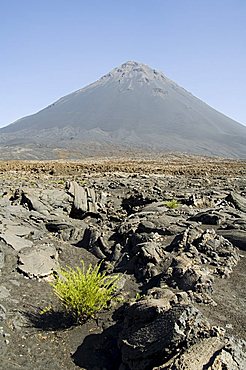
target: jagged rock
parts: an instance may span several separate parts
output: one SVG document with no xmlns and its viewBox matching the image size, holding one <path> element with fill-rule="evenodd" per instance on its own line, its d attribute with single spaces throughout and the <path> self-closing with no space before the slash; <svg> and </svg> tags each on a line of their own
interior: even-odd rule
<svg viewBox="0 0 246 370">
<path fill-rule="evenodd" d="M 190 305 L 179 305 L 175 304 L 170 306 L 169 302 L 162 303 L 161 300 L 151 300 L 146 303 L 145 301 L 139 302 L 126 309 L 123 329 L 120 335 L 119 342 L 119 347 L 121 351 L 123 364 L 127 365 L 130 370 L 146 370 L 162 364 L 171 358 L 180 354 L 182 350 L 188 349 L 196 343 L 198 343 L 206 338 L 215 337 L 219 336 L 217 330 L 211 330 L 210 326 L 208 322 L 197 309 Z M 215 352 L 219 346 L 215 346 Z"/>
<path fill-rule="evenodd" d="M 71 199 L 69 195 L 63 190 L 64 189 L 60 190 L 56 188 L 54 189 L 46 189 L 42 191 L 41 196 L 41 200 L 47 204 L 51 207 L 53 211 L 61 211 L 63 214 L 63 211 L 68 212 L 68 208 L 70 211 L 71 207 Z"/>
<path fill-rule="evenodd" d="M 126 239 L 132 234 L 136 231 L 137 228 L 139 223 L 139 219 L 138 216 L 136 216 L 137 218 L 128 219 L 126 220 L 117 227 L 117 233 L 121 239 Z"/>
<path fill-rule="evenodd" d="M 245 177 L 210 176 L 210 185 L 203 175 L 195 174 L 192 167 L 189 176 L 170 175 L 159 173 L 144 175 L 137 173 L 129 174 L 134 169 L 130 163 L 126 175 L 117 174 L 93 175 L 95 168 L 101 169 L 101 161 L 84 172 L 84 164 L 56 163 L 70 171 L 67 177 L 58 175 L 60 170 L 50 178 L 49 170 L 31 173 L 32 184 L 24 174 L 12 181 L 14 174 L 1 177 L 2 190 L 0 196 L 0 234 L 8 232 L 19 238 L 18 242 L 33 241 L 32 246 L 16 252 L 9 247 L 4 240 L 0 240 L 0 300 L 5 309 L 0 308 L 0 334 L 6 330 L 10 333 L 9 342 L 10 351 L 1 359 L 4 369 L 13 364 L 20 369 L 27 363 L 39 369 L 49 368 L 74 367 L 69 356 L 61 351 L 57 359 L 57 337 L 54 331 L 38 333 L 43 320 L 35 321 L 37 327 L 30 327 L 29 314 L 33 306 L 42 308 L 57 303 L 48 284 L 40 279 L 55 271 L 59 271 L 56 250 L 59 251 L 59 261 L 62 266 L 76 267 L 82 258 L 87 266 L 102 260 L 101 269 L 107 269 L 108 274 L 119 274 L 118 291 L 121 301 L 119 309 L 113 304 L 106 310 L 101 312 L 96 324 L 94 320 L 86 322 L 83 326 L 81 356 L 77 364 L 82 368 L 93 368 L 118 369 L 123 355 L 121 370 L 139 369 L 202 370 L 242 369 L 246 368 L 239 344 L 228 344 L 219 329 L 212 328 L 192 307 L 193 302 L 215 322 L 224 322 L 229 333 L 242 337 L 245 320 L 243 301 L 244 288 L 242 284 L 246 252 L 240 251 L 241 261 L 234 270 L 238 257 L 236 245 L 245 250 L 246 214 L 237 208 L 234 203 L 224 200 L 233 189 L 244 198 Z M 75 198 L 62 189 L 66 180 L 78 179 L 84 173 L 85 208 L 77 219 L 69 217 Z M 64 342 L 65 347 L 74 350 L 77 345 L 76 338 L 61 331 L 58 340 Z M 21 205 L 22 190 L 11 196 L 20 183 L 24 192 L 40 203 L 29 207 L 27 202 Z M 170 210 L 163 203 L 167 200 L 176 199 L 180 202 L 178 209 Z M 214 230 L 206 230 L 204 225 L 198 227 L 197 222 L 214 223 Z M 226 277 L 233 271 L 230 281 L 221 281 L 220 277 Z M 125 310 L 123 303 L 136 301 Z M 188 199 L 193 193 L 195 197 L 189 206 Z M 72 172 L 71 166 L 78 166 L 78 172 Z M 43 205 L 49 212 L 39 213 Z M 173 165 L 168 162 L 165 171 Z M 52 365 L 53 358 L 57 363 Z M 206 160 L 202 164 L 208 166 Z"/>
<path fill-rule="evenodd" d="M 214 230 L 206 230 L 197 241 L 193 241 L 196 247 L 199 252 L 205 254 L 208 259 L 210 260 L 210 264 L 216 264 L 216 271 L 223 275 L 224 273 L 224 269 L 227 268 L 230 270 L 236 265 L 239 259 L 238 250 L 226 239 L 221 236 L 217 235 Z"/>
<path fill-rule="evenodd" d="M 231 203 L 239 210 L 246 213 L 246 198 L 235 192 L 231 192 L 227 197 L 226 200 Z"/>
<path fill-rule="evenodd" d="M 207 368 L 209 370 L 220 370 L 224 369 L 237 370 L 244 370 L 246 367 L 246 342 L 243 340 L 236 340 L 232 337 L 221 350 L 215 353 L 209 364 Z"/>
<path fill-rule="evenodd" d="M 48 231 L 53 232 L 57 232 L 57 233 L 62 231 L 63 230 L 68 229 L 73 227 L 73 225 L 65 222 L 63 222 L 59 220 L 55 221 L 56 220 L 49 222 L 45 225 L 48 230 Z"/>
<path fill-rule="evenodd" d="M 208 270 L 204 269 L 199 266 L 190 267 L 185 265 L 181 266 L 177 261 L 178 260 L 174 259 L 172 264 L 162 276 L 160 284 L 162 285 L 163 281 L 167 283 L 168 285 L 186 292 L 192 292 L 190 291 L 203 294 L 198 296 L 202 301 L 202 297 L 204 294 L 204 300 L 208 298 L 206 293 L 211 293 L 212 289 L 213 277 L 210 275 Z"/>
<path fill-rule="evenodd" d="M 239 258 L 238 251 L 228 240 L 217 234 L 213 229 L 209 229 L 204 231 L 198 228 L 188 227 L 186 231 L 181 234 L 176 238 L 174 240 L 171 247 L 182 252 L 189 253 L 189 258 L 194 258 L 195 256 L 199 264 L 207 264 L 212 266 L 215 265 L 220 273 L 223 274 L 223 269 L 227 266 L 230 270 L 238 262 Z"/>
<path fill-rule="evenodd" d="M 73 205 L 71 210 L 70 217 L 81 219 L 79 218 L 84 218 L 86 214 L 90 214 L 99 215 L 98 212 L 98 205 L 95 192 L 94 189 L 90 188 L 85 188 L 78 185 L 75 181 L 71 181 L 67 183 L 66 188 L 67 186 L 67 191 L 73 198 Z"/>
<path fill-rule="evenodd" d="M 42 228 L 43 224 L 47 223 L 50 215 L 45 215 L 33 210 L 32 210 L 30 211 L 29 212 L 28 217 L 37 225 L 39 230 Z"/>
<path fill-rule="evenodd" d="M 97 241 L 100 248 L 103 252 L 104 253 L 109 255 L 110 253 L 111 255 L 111 250 L 109 245 L 108 244 L 105 239 L 107 239 L 102 235 L 100 236 L 99 237 Z"/>
<path fill-rule="evenodd" d="M 135 189 L 134 194 L 130 194 L 128 197 L 123 199 L 122 202 L 122 206 L 124 210 L 126 210 L 128 215 L 140 210 L 140 206 L 142 208 L 147 204 L 153 203 L 154 199 L 152 199 L 147 195 L 140 191 L 140 189 Z"/>
<path fill-rule="evenodd" d="M 86 234 L 84 239 L 88 238 L 88 240 L 86 240 L 87 245 L 86 243 L 85 247 L 89 249 L 90 248 L 96 243 L 98 239 L 101 234 L 100 231 L 92 227 L 90 227 L 86 229 Z"/>
<path fill-rule="evenodd" d="M 197 194 L 192 194 L 189 198 L 187 202 L 187 204 L 198 208 L 208 207 L 214 204 L 211 198 L 207 197 L 204 195 L 200 193 L 195 193 Z"/>
<path fill-rule="evenodd" d="M 189 220 L 193 221 L 200 222 L 203 224 L 210 225 L 218 225 L 222 222 L 222 218 L 220 214 L 219 213 L 211 212 L 212 213 L 206 212 L 201 212 L 189 218 Z"/>
<path fill-rule="evenodd" d="M 95 189 L 90 188 L 86 188 L 87 194 L 87 198 L 88 212 L 96 214 L 98 211 L 98 207 L 96 201 L 96 194 L 94 190 Z"/>
<path fill-rule="evenodd" d="M 33 228 L 31 228 L 26 226 L 14 224 L 15 225 L 6 225 L 5 230 L 17 236 L 23 237 L 27 237 L 28 236 L 33 232 Z"/>
<path fill-rule="evenodd" d="M 119 232 L 123 232 L 127 242 L 125 246 L 122 250 L 129 256 L 128 260 L 121 260 L 120 266 L 129 272 L 134 272 L 137 279 L 147 281 L 153 277 L 161 274 L 161 280 L 166 282 L 172 286 L 185 291 L 192 291 L 203 294 L 208 299 L 207 294 L 212 292 L 213 275 L 227 276 L 238 261 L 239 258 L 237 249 L 227 240 L 216 234 L 214 230 L 202 230 L 198 228 L 189 227 L 182 233 L 174 239 L 170 246 L 166 248 L 163 244 L 163 240 L 154 241 L 153 233 L 139 233 L 139 225 L 145 225 L 140 222 L 136 227 L 125 222 L 123 231 L 121 226 Z"/>
<path fill-rule="evenodd" d="M 150 221 L 146 220 L 144 220 L 139 223 L 138 227 L 139 228 L 135 231 L 141 233 L 141 232 L 145 232 L 149 233 L 152 232 L 156 232 L 163 233 L 163 230 L 161 229 L 157 229 L 154 223 Z"/>
<path fill-rule="evenodd" d="M 184 227 L 180 227 L 177 223 L 177 218 L 170 214 L 167 214 L 163 215 L 158 215 L 160 216 L 152 215 L 146 216 L 146 219 L 141 220 L 136 230 L 137 233 L 156 233 L 160 235 L 172 235 L 176 233 L 180 232 L 186 228 Z M 180 215 L 179 221 L 180 225 L 182 221 L 182 218 Z M 170 213 L 170 209 L 166 211 Z"/>
<path fill-rule="evenodd" d="M 161 244 L 153 241 L 144 241 L 143 243 L 140 238 L 132 248 L 131 243 L 127 248 L 127 253 L 129 256 L 129 260 L 124 267 L 128 272 L 133 272 L 137 279 L 141 280 L 143 279 L 146 281 L 159 274 L 163 269 L 165 264 L 169 262 L 169 253 L 165 251 Z"/>
<path fill-rule="evenodd" d="M 181 301 L 182 300 L 180 296 L 178 299 L 177 293 L 176 295 L 174 292 L 167 288 L 154 287 L 154 288 L 149 289 L 147 294 L 148 297 L 156 299 L 154 300 L 156 301 L 151 301 L 151 304 L 153 304 L 153 302 L 158 302 L 158 300 L 165 300 L 168 302 L 177 303 Z M 168 305 L 168 308 L 172 306 Z M 186 298 L 182 299 L 185 300 L 185 299 Z"/>
<path fill-rule="evenodd" d="M 87 204 L 87 197 L 85 189 L 77 184 L 75 181 L 71 181 L 66 185 L 67 189 L 67 192 L 74 198 L 73 205 L 70 215 L 71 217 L 78 218 L 83 217 L 85 213 L 86 213 L 88 209 Z"/>
<path fill-rule="evenodd" d="M 155 201 L 150 204 L 145 205 L 139 213 L 143 214 L 150 213 L 155 213 L 153 214 L 159 213 L 163 214 L 167 209 L 163 201 L 159 202 L 158 202 Z"/>
<path fill-rule="evenodd" d="M 115 246 L 114 251 L 112 253 L 111 258 L 111 262 L 115 262 L 119 261 L 120 258 L 122 254 L 122 248 L 123 248 L 118 242 Z"/>
<path fill-rule="evenodd" d="M 216 275 L 227 277 L 239 260 L 238 250 L 227 240 L 216 234 L 214 230 L 202 230 L 198 228 L 189 227 L 182 233 L 176 237 L 168 249 L 171 256 L 173 256 L 170 266 L 161 274 L 160 284 L 164 282 L 173 287 L 188 292 L 194 292 L 194 298 L 200 301 L 211 302 L 211 298 L 209 298 L 209 294 L 211 294 L 214 277 Z"/>
<path fill-rule="evenodd" d="M 126 329 L 132 325 L 136 324 L 141 326 L 143 323 L 150 322 L 157 317 L 160 312 L 165 312 L 171 308 L 171 302 L 174 301 L 175 295 L 173 292 L 168 289 L 163 289 L 163 297 L 159 299 L 154 299 L 149 297 L 128 305 L 125 309 L 124 314 L 124 328 Z"/>
<path fill-rule="evenodd" d="M 217 337 L 209 337 L 211 338 L 206 338 L 193 345 L 181 354 L 174 359 L 173 358 L 166 363 L 160 366 L 152 368 L 155 370 L 180 370 L 178 369 L 187 370 L 203 370 L 209 364 L 213 357 L 215 353 L 219 351 L 224 345 L 223 341 Z M 232 369 L 231 367 L 227 369 Z"/>
<path fill-rule="evenodd" d="M 51 208 L 46 205 L 38 199 L 35 195 L 30 193 L 26 191 L 22 191 L 21 202 L 22 205 L 27 205 L 27 206 L 29 210 L 33 210 L 46 216 L 50 214 Z"/>
<path fill-rule="evenodd" d="M 105 256 L 110 256 L 112 252 L 104 239 L 102 235 L 102 231 L 92 226 L 85 228 L 82 239 L 80 241 L 76 243 L 76 246 L 85 248 L 95 255 L 95 256 L 100 259 L 104 259 L 107 257 Z"/>
<path fill-rule="evenodd" d="M 172 239 L 171 235 L 175 232 L 179 232 L 185 229 L 187 226 L 178 226 L 176 217 L 170 215 L 162 214 L 158 216 L 153 214 L 143 214 L 137 213 L 130 216 L 117 228 L 116 233 L 117 237 L 121 240 L 122 252 L 129 257 L 122 260 L 121 258 L 120 267 L 132 273 L 133 271 L 138 280 L 144 279 L 146 281 L 159 274 L 170 265 L 169 254 L 166 249 Z M 120 266 L 118 262 L 116 266 Z"/>
<path fill-rule="evenodd" d="M 29 210 L 28 210 L 22 207 L 24 206 L 18 205 L 9 205 L 1 209 L 1 206 L 0 208 L 0 217 L 3 217 L 6 222 L 7 219 L 7 223 L 8 222 L 12 220 L 16 220 L 16 218 L 23 220 L 24 220 L 29 217 Z M 1 214 L 1 211 L 2 212 L 4 213 Z"/>
<path fill-rule="evenodd" d="M 156 264 L 160 263 L 165 256 L 165 252 L 155 243 L 147 242 L 146 243 L 142 243 L 138 244 L 139 252 L 140 256 L 146 261 L 152 262 L 155 264 Z"/>
<path fill-rule="evenodd" d="M 7 231 L 6 233 L 0 234 L 0 240 L 4 241 L 7 245 L 13 248 L 14 250 L 19 251 L 23 249 L 24 248 L 28 247 L 28 248 L 32 247 L 33 243 L 32 241 L 25 239 L 15 235 L 12 233 Z"/>
<path fill-rule="evenodd" d="M 90 249 L 90 252 L 94 254 L 97 258 L 101 259 L 105 259 L 106 257 L 106 256 L 102 251 L 100 247 L 98 245 L 94 244 Z"/>
<path fill-rule="evenodd" d="M 232 230 L 217 230 L 217 233 L 222 236 L 226 239 L 230 241 L 234 246 L 242 250 L 246 250 L 246 231 L 240 230 L 230 229 Z"/>
<path fill-rule="evenodd" d="M 155 214 L 141 215 L 141 213 L 137 213 L 130 216 L 123 222 L 120 225 L 117 229 L 117 234 L 120 238 L 124 240 L 131 239 L 130 243 L 134 245 L 137 243 L 149 241 L 149 242 L 156 241 L 164 241 L 165 237 L 171 236 L 181 232 L 188 226 L 184 225 L 181 226 L 183 219 L 181 216 L 177 221 L 177 218 L 171 215 L 163 214 L 158 216 Z"/>
<path fill-rule="evenodd" d="M 45 225 L 48 230 L 48 231 L 56 233 L 62 240 L 67 241 L 77 242 L 82 239 L 85 231 L 88 227 L 89 226 L 85 223 L 81 219 L 79 224 L 73 224 L 72 222 L 61 220 L 63 219 L 59 219 L 57 220 L 53 220 L 46 223 Z"/>
<path fill-rule="evenodd" d="M 18 256 L 19 260 L 18 261 L 18 270 L 26 275 L 31 278 L 34 277 L 40 278 L 41 277 L 45 277 L 53 273 L 53 271 L 56 271 L 58 267 L 57 257 L 58 257 L 55 247 L 48 245 L 44 245 L 42 246 L 35 246 L 30 249 L 25 249 L 20 252 Z"/>
</svg>

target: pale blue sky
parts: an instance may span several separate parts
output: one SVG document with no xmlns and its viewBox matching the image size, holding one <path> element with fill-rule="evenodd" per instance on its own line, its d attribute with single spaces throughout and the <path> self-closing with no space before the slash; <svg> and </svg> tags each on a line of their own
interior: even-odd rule
<svg viewBox="0 0 246 370">
<path fill-rule="evenodd" d="M 218 110 L 246 125 L 246 0 L 240 0 L 51 0 L 0 0 L 0 126 L 6 125 L 24 116 L 38 111 L 61 97 L 94 81 L 115 67 L 128 60 L 137 60 L 161 71 L 180 85 Z"/>
</svg>

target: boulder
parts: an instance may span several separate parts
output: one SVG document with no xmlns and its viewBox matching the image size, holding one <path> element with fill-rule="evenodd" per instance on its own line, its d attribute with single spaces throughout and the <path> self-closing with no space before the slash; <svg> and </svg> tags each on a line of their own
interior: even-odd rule
<svg viewBox="0 0 246 370">
<path fill-rule="evenodd" d="M 123 364 L 127 366 L 131 370 L 143 370 L 151 369 L 166 362 L 171 358 L 175 358 L 184 351 L 192 347 L 194 344 L 202 342 L 206 338 L 219 337 L 219 331 L 215 329 L 212 330 L 208 322 L 197 309 L 190 305 L 173 304 L 165 300 L 152 300 L 146 301 L 140 301 L 126 308 L 125 317 L 122 331 L 119 337 L 119 347 L 121 351 Z M 220 340 L 214 341 L 210 355 L 210 357 L 220 348 L 221 344 Z"/>
<path fill-rule="evenodd" d="M 27 249 L 26 248 L 19 253 L 18 258 L 18 270 L 23 273 L 30 278 L 40 278 L 45 277 L 51 274 L 58 269 L 58 264 L 57 260 L 58 256 L 56 249 L 51 245 L 43 245 L 41 246 L 34 246 L 33 248 Z"/>
<path fill-rule="evenodd" d="M 176 237 L 168 248 L 170 254 L 169 258 L 173 257 L 170 266 L 162 274 L 160 280 L 160 284 L 166 283 L 170 286 L 191 293 L 194 298 L 200 302 L 208 303 L 212 302 L 210 297 L 213 287 L 214 276 L 227 277 L 231 273 L 233 268 L 239 262 L 239 254 L 237 248 L 232 245 L 228 240 L 219 235 L 217 235 L 213 229 L 205 231 L 197 227 L 190 227 Z"/>
<path fill-rule="evenodd" d="M 90 188 L 85 188 L 79 185 L 75 181 L 71 181 L 66 184 L 67 191 L 73 198 L 73 205 L 71 210 L 70 217 L 79 219 L 83 219 L 87 214 L 91 214 L 98 215 L 98 206 L 96 194 L 94 189 Z"/>
<path fill-rule="evenodd" d="M 65 241 L 77 242 L 83 238 L 84 233 L 87 228 L 88 227 L 86 223 L 81 220 L 79 224 L 71 222 L 64 217 L 63 219 L 60 218 L 51 220 L 45 223 L 46 229 L 51 232 L 56 233 L 58 237 Z"/>
<path fill-rule="evenodd" d="M 212 370 L 219 370 L 223 369 L 238 370 L 244 370 L 246 366 L 246 362 L 245 341 L 239 340 L 235 340 L 234 338 L 223 340 L 219 337 L 209 337 L 211 338 L 206 338 L 193 345 L 182 353 L 158 367 L 154 367 L 153 370 L 205 370 L 203 369 Z"/>
<path fill-rule="evenodd" d="M 245 251 L 246 249 L 246 231 L 234 229 L 229 229 L 231 230 L 217 230 L 217 233 L 222 236 L 226 239 L 230 241 L 234 246 L 240 249 Z"/>
<path fill-rule="evenodd" d="M 222 222 L 222 218 L 220 214 L 219 213 L 211 212 L 201 212 L 189 218 L 190 222 L 191 221 L 201 222 L 202 224 L 211 225 L 218 225 Z"/>
<path fill-rule="evenodd" d="M 32 241 L 22 238 L 8 231 L 4 232 L 5 233 L 0 234 L 0 240 L 4 241 L 7 245 L 13 248 L 14 250 L 19 251 L 23 249 L 24 248 L 28 247 L 28 248 L 32 247 L 33 243 Z"/>
<path fill-rule="evenodd" d="M 34 194 L 27 191 L 22 191 L 21 202 L 22 205 L 26 205 L 30 211 L 32 210 L 42 214 L 46 216 L 49 215 L 50 211 L 51 211 L 51 207 L 50 207 L 39 200 Z"/>
<path fill-rule="evenodd" d="M 235 192 L 231 192 L 227 197 L 226 200 L 231 203 L 239 210 L 246 213 L 246 198 L 243 196 Z"/>
</svg>

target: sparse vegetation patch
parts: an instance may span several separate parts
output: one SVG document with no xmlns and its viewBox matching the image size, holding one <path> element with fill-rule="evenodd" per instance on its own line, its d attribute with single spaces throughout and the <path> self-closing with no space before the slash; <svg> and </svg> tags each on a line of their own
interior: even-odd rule
<svg viewBox="0 0 246 370">
<path fill-rule="evenodd" d="M 56 276 L 55 281 L 51 283 L 55 293 L 60 300 L 67 314 L 71 314 L 79 323 L 93 316 L 100 311 L 108 306 L 109 302 L 116 299 L 115 294 L 117 287 L 118 275 L 110 276 L 106 275 L 106 271 L 100 272 L 101 263 L 94 267 L 90 264 L 86 271 L 83 260 L 82 262 L 82 267 L 77 267 L 75 268 L 69 267 L 61 269 L 58 276 Z"/>
<path fill-rule="evenodd" d="M 171 209 L 175 209 L 178 208 L 179 204 L 177 200 L 173 199 L 169 201 L 165 201 L 164 204 L 167 208 Z"/>
</svg>

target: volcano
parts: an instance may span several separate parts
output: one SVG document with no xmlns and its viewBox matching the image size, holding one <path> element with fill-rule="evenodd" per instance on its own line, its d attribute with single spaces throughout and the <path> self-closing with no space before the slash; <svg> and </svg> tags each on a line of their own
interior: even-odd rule
<svg viewBox="0 0 246 370">
<path fill-rule="evenodd" d="M 0 152 L 2 156 L 21 159 L 34 158 L 47 159 L 58 158 L 61 152 L 69 153 L 70 158 L 82 155 L 105 154 L 120 151 L 137 150 L 158 152 L 179 152 L 192 154 L 238 158 L 246 158 L 246 127 L 217 111 L 169 79 L 162 73 L 144 64 L 129 61 L 116 68 L 93 83 L 60 99 L 37 113 L 20 119 L 0 130 Z"/>
</svg>

